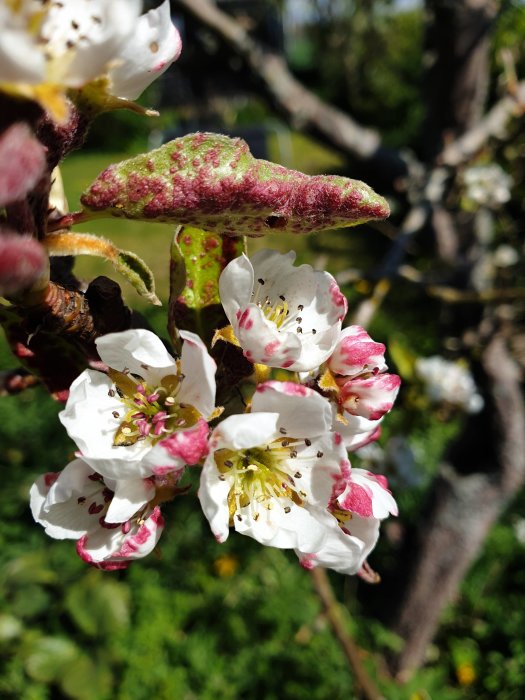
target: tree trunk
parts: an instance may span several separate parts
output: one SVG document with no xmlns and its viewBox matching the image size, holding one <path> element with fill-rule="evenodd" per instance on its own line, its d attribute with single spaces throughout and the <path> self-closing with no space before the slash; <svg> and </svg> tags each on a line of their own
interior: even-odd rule
<svg viewBox="0 0 525 700">
<path fill-rule="evenodd" d="M 451 465 L 445 465 L 434 486 L 429 505 L 418 526 L 420 535 L 406 587 L 395 630 L 405 641 L 404 648 L 393 664 L 393 669 L 401 679 L 406 679 L 424 660 L 426 649 L 435 634 L 443 608 L 454 600 L 464 575 L 479 553 L 486 536 L 501 512 L 525 481 L 525 405 L 521 388 L 520 373 L 501 336 L 494 335 L 483 354 L 483 366 L 488 382 L 488 392 L 492 405 L 487 406 L 483 416 L 474 416 L 450 455 Z"/>
<path fill-rule="evenodd" d="M 422 154 L 425 161 L 430 162 L 440 153 L 445 143 L 456 138 L 476 124 L 481 118 L 487 94 L 489 70 L 488 62 L 490 43 L 490 32 L 498 11 L 498 3 L 494 0 L 426 0 L 427 25 L 425 39 L 425 55 L 428 67 L 425 82 L 426 117 L 422 132 Z"/>
</svg>

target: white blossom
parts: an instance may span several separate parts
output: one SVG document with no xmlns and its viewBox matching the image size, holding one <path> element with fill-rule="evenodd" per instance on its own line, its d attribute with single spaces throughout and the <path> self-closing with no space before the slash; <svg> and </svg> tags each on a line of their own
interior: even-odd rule
<svg viewBox="0 0 525 700">
<path fill-rule="evenodd" d="M 260 250 L 249 259 L 244 255 L 232 261 L 224 270 L 219 281 L 221 301 L 236 338 L 246 357 L 251 362 L 298 371 L 308 371 L 322 364 L 330 355 L 335 347 L 347 308 L 347 303 L 332 276 L 326 272 L 316 271 L 309 265 L 294 266 L 295 252 L 283 254 L 270 250 Z"/>
<path fill-rule="evenodd" d="M 474 203 L 492 208 L 496 208 L 510 199 L 511 195 L 511 189 L 513 182 L 512 177 L 508 174 L 496 163 L 486 165 L 473 166 L 465 170 L 463 177 L 466 188 L 466 197 Z"/>
<path fill-rule="evenodd" d="M 87 562 L 99 568 L 116 569 L 127 567 L 131 560 L 144 557 L 152 551 L 162 533 L 164 522 L 159 506 L 154 504 L 156 489 L 154 480 L 137 477 L 123 481 L 104 478 L 81 459 L 75 459 L 66 466 L 62 472 L 45 474 L 34 483 L 30 491 L 30 505 L 34 519 L 45 528 L 46 534 L 56 539 L 77 539 L 77 552 Z"/>
<path fill-rule="evenodd" d="M 303 567 L 309 569 L 319 566 L 332 569 L 340 573 L 351 575 L 359 573 L 365 564 L 366 559 L 377 543 L 379 535 L 380 522 L 391 514 L 398 515 L 397 505 L 389 490 L 386 478 L 361 469 L 351 469 L 349 461 L 342 461 L 339 479 L 335 479 L 331 501 L 328 509 L 334 520 L 327 529 L 322 545 L 316 549 L 296 548 L 296 552 Z"/>
<path fill-rule="evenodd" d="M 109 367 L 108 374 L 93 370 L 86 370 L 73 382 L 65 409 L 60 415 L 62 423 L 79 448 L 83 459 L 106 478 L 123 479 L 129 475 L 145 477 L 183 468 L 187 464 L 197 464 L 207 453 L 208 421 L 214 413 L 216 366 L 199 337 L 192 333 L 180 331 L 183 342 L 181 358 L 177 361 L 168 353 L 160 339 L 148 330 L 134 329 L 101 337 L 96 342 L 101 361 Z"/>
<path fill-rule="evenodd" d="M 469 413 L 477 413 L 483 408 L 484 402 L 483 397 L 478 393 L 476 385 L 470 371 L 460 363 L 449 361 L 440 356 L 432 356 L 425 358 L 417 358 L 415 367 L 417 375 L 423 381 L 426 392 L 430 400 L 435 403 L 447 403 L 457 407 Z"/>
<path fill-rule="evenodd" d="M 203 510 L 218 541 L 223 542 L 228 536 L 230 527 L 267 545 L 282 548 L 299 548 L 311 551 L 319 548 L 326 534 L 326 523 L 334 520 L 327 510 L 334 483 L 346 454 L 338 435 L 330 432 L 331 405 L 315 391 L 294 383 L 270 381 L 259 385 L 253 398 L 251 414 L 230 416 L 218 424 L 210 438 L 210 452 L 202 471 L 199 496 Z"/>
<path fill-rule="evenodd" d="M 22 0 L 16 3 L 5 3 L 0 6 L 0 84 L 53 85 L 65 88 L 81 88 L 95 79 L 106 77 L 109 81 L 109 93 L 118 98 L 134 99 L 180 55 L 181 45 L 180 37 L 170 18 L 169 1 L 141 16 L 142 0 L 66 0 L 44 3 L 33 0 Z"/>
</svg>

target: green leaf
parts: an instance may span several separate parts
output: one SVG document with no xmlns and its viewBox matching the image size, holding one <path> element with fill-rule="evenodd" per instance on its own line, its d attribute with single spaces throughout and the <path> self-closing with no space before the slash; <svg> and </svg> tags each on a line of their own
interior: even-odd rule
<svg viewBox="0 0 525 700">
<path fill-rule="evenodd" d="M 0 614 L 0 643 L 9 642 L 18 637 L 19 637 L 23 630 L 22 622 L 15 616 L 8 614 Z"/>
<path fill-rule="evenodd" d="M 181 227 L 176 231 L 171 249 L 169 320 L 170 335 L 174 338 L 176 328 L 190 330 L 199 334 L 205 341 L 209 342 L 215 329 L 220 327 L 227 322 L 221 305 L 218 285 L 220 274 L 230 261 L 242 254 L 245 246 L 242 238 L 227 238 L 192 227 Z"/>
<path fill-rule="evenodd" d="M 355 225 L 373 219 L 383 219 L 389 215 L 388 203 L 364 183 L 344 177 L 321 175 L 311 176 L 253 157 L 245 141 L 211 133 L 195 133 L 176 139 L 150 152 L 110 166 L 98 176 L 81 198 L 84 211 L 72 217 L 76 222 L 100 216 L 111 216 L 148 221 L 168 222 L 196 227 L 228 236 L 261 236 L 271 232 L 285 232 L 301 234 Z"/>
<path fill-rule="evenodd" d="M 405 380 L 413 380 L 415 369 L 415 364 L 417 356 L 406 347 L 401 341 L 396 338 L 389 339 L 388 347 L 388 351 L 393 360 L 400 375 Z"/>
<path fill-rule="evenodd" d="M 67 667 L 63 676 L 60 681 L 60 685 L 65 694 L 75 700 L 99 700 L 107 696 L 111 688 L 112 678 L 110 671 L 103 665 L 99 663 L 95 664 L 89 657 L 83 654 Z"/>
<path fill-rule="evenodd" d="M 59 637 L 41 637 L 33 642 L 25 659 L 25 669 L 29 676 L 35 680 L 46 683 L 51 682 L 60 678 L 65 668 L 79 656 L 79 651 L 75 644 L 65 638 Z"/>
<path fill-rule="evenodd" d="M 90 572 L 80 581 L 69 587 L 65 602 L 67 611 L 80 630 L 91 637 L 101 637 L 112 632 L 118 627 L 126 627 L 129 623 L 129 589 L 124 585 L 118 582 L 101 576 L 99 572 Z"/>
</svg>

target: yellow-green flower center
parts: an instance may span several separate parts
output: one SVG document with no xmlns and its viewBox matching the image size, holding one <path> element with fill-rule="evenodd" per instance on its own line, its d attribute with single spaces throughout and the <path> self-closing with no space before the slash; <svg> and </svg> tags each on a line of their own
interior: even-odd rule
<svg viewBox="0 0 525 700">
<path fill-rule="evenodd" d="M 285 512 L 289 512 L 292 503 L 300 506 L 304 504 L 307 494 L 297 486 L 296 479 L 300 479 L 302 475 L 297 469 L 292 475 L 288 460 L 296 459 L 298 454 L 296 447 L 303 442 L 290 438 L 283 438 L 274 441 L 264 447 L 257 447 L 236 451 L 228 449 L 220 449 L 215 454 L 215 461 L 222 478 L 228 480 L 232 483 L 228 496 L 228 504 L 231 526 L 235 515 L 241 521 L 241 509 L 251 505 L 253 520 L 259 519 L 259 506 L 270 511 L 276 501 L 287 501 L 291 504 L 284 507 Z"/>
<path fill-rule="evenodd" d="M 177 430 L 184 430 L 196 424 L 201 415 L 192 405 L 180 402 L 179 395 L 181 384 L 184 378 L 181 373 L 165 375 L 156 386 L 151 386 L 141 377 L 110 369 L 108 373 L 116 387 L 109 392 L 116 392 L 126 412 L 114 411 L 114 418 L 123 418 L 115 433 L 113 444 L 117 446 L 130 446 L 141 440 L 149 439 L 154 444 Z"/>
</svg>

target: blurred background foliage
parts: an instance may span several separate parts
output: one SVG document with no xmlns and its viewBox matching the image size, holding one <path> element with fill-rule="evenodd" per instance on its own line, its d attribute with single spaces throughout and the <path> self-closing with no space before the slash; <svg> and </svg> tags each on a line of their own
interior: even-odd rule
<svg viewBox="0 0 525 700">
<path fill-rule="evenodd" d="M 0 403 L 2 494 L 0 508 L 0 697 L 9 700 L 187 700 L 282 699 L 345 700 L 358 696 L 342 652 L 330 630 L 308 576 L 289 553 L 261 547 L 248 538 L 231 536 L 225 544 L 217 545 L 195 499 L 197 472 L 185 477 L 195 487 L 166 508 L 167 527 L 157 555 L 132 565 L 128 571 L 105 573 L 87 568 L 75 555 L 74 543 L 50 541 L 30 517 L 27 493 L 32 482 L 40 473 L 62 469 L 75 449 L 56 419 L 60 407 L 38 388 L 18 396 L 3 397 Z M 406 686 L 386 677 L 380 657 L 399 647 L 399 640 L 388 631 L 389 586 L 403 585 L 395 576 L 397 551 L 405 524 L 421 517 L 421 503 L 446 445 L 460 429 L 463 415 L 429 407 L 411 375 L 411 353 L 428 356 L 440 350 L 432 303 L 414 304 L 410 285 L 400 280 L 375 317 L 369 333 L 393 349 L 388 363 L 406 379 L 398 405 L 385 422 L 382 462 L 400 505 L 401 518 L 388 523 L 371 562 L 384 579 L 377 588 L 335 575 L 330 579 L 349 612 L 347 623 L 357 642 L 369 651 L 363 661 L 389 700 L 519 700 L 525 696 L 525 630 L 523 604 L 525 585 L 525 520 L 516 514 L 524 512 L 525 494 L 521 494 L 489 536 L 483 552 L 463 584 L 459 599 L 449 608 L 425 666 Z M 407 10 L 393 2 L 346 2 L 343 14 L 329 14 L 330 3 L 317 2 L 318 18 L 286 49 L 291 66 L 311 88 L 364 123 L 380 128 L 388 144 L 416 149 L 422 110 L 420 102 L 423 14 L 419 4 Z M 161 118 L 146 120 L 125 112 L 102 116 L 92 129 L 85 152 L 71 155 L 62 172 L 72 210 L 77 207 L 80 193 L 104 166 L 159 143 L 167 131 L 194 125 L 199 106 L 173 105 L 156 85 L 142 98 L 145 104 L 161 103 Z M 265 131 L 267 157 L 308 172 L 347 171 L 350 165 L 338 154 L 280 124 L 262 99 L 243 93 L 235 98 L 208 104 L 204 126 L 218 131 L 262 122 L 273 126 Z M 299 261 L 314 263 L 336 273 L 351 267 L 369 269 L 386 251 L 390 241 L 384 230 L 363 226 L 356 230 L 333 232 L 320 239 L 271 238 L 253 244 L 298 250 Z M 155 272 L 160 297 L 166 299 L 170 227 L 119 221 L 99 221 L 80 228 L 106 236 L 143 257 Z M 497 92 L 502 73 L 501 48 L 512 47 L 517 73 L 524 74 L 525 56 L 519 48 L 525 35 L 523 4 L 510 1 L 494 33 L 491 91 Z M 495 155 L 515 182 L 509 215 L 497 212 L 497 240 L 517 240 L 515 226 L 524 196 L 523 136 Z M 157 333 L 165 334 L 164 309 L 145 308 L 130 289 L 123 288 L 129 304 L 145 313 Z M 113 273 L 102 261 L 82 258 L 76 268 L 81 278 Z M 344 287 L 352 306 L 370 291 L 365 282 Z M 430 253 L 422 241 L 414 251 L 421 269 L 430 264 Z M 373 453 L 354 458 L 354 466 L 373 464 Z M 176 71 L 191 71 L 191 42 L 187 60 L 177 64 Z M 10 368 L 13 361 L 2 344 L 1 368 Z M 389 459 L 387 446 L 398 438 L 396 457 Z"/>
</svg>

